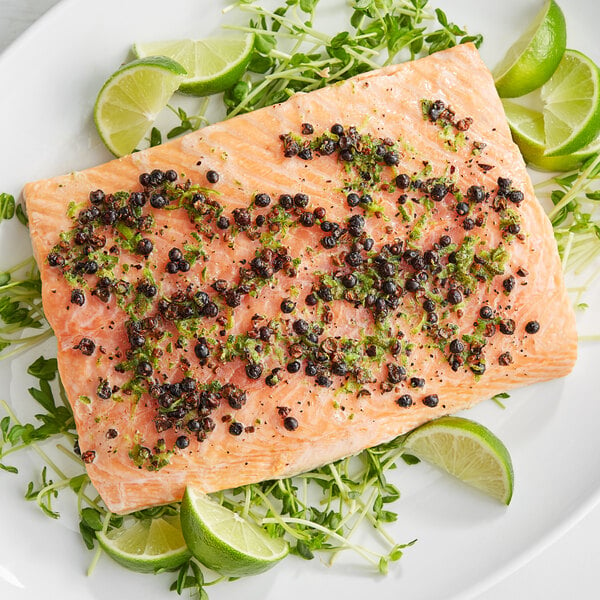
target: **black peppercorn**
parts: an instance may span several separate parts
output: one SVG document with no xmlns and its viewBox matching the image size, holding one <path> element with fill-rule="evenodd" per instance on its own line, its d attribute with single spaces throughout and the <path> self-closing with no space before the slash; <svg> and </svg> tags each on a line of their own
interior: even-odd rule
<svg viewBox="0 0 600 600">
<path fill-rule="evenodd" d="M 406 281 L 405 285 L 405 289 L 409 292 L 414 292 L 418 291 L 421 287 L 419 283 L 416 279 L 411 278 Z"/>
<path fill-rule="evenodd" d="M 344 287 L 348 289 L 352 289 L 353 288 L 357 285 L 358 281 L 357 277 L 353 274 L 352 273 L 348 274 L 345 274 L 342 278 L 341 280 Z"/>
<path fill-rule="evenodd" d="M 287 430 L 292 431 L 296 430 L 298 427 L 298 420 L 291 416 L 289 416 L 284 419 L 284 426 Z"/>
<path fill-rule="evenodd" d="M 437 394 L 430 394 L 432 395 L 427 395 L 423 400 L 423 404 L 426 406 L 433 408 L 437 406 L 439 402 L 439 398 Z"/>
<path fill-rule="evenodd" d="M 85 296 L 82 290 L 78 289 L 73 289 L 71 293 L 71 303 L 79 306 L 83 306 L 85 302 Z"/>
<path fill-rule="evenodd" d="M 471 186 L 467 191 L 467 197 L 472 201 L 476 203 L 482 202 L 485 198 L 485 193 L 482 187 L 478 186 Z"/>
<path fill-rule="evenodd" d="M 298 157 L 304 160 L 311 160 L 313 159 L 313 155 L 312 151 L 310 147 L 305 147 L 307 148 L 304 148 L 298 152 Z"/>
<path fill-rule="evenodd" d="M 262 368 L 259 364 L 255 363 L 251 363 L 245 366 L 245 371 L 247 376 L 251 379 L 256 380 L 260 378 L 262 374 Z"/>
<path fill-rule="evenodd" d="M 491 319 L 493 315 L 493 310 L 488 306 L 482 306 L 479 312 L 481 318 L 486 319 Z"/>
<path fill-rule="evenodd" d="M 217 227 L 222 230 L 227 230 L 230 226 L 230 219 L 226 216 L 223 215 L 218 218 L 217 223 Z"/>
<path fill-rule="evenodd" d="M 397 384 L 406 379 L 406 370 L 403 366 L 393 363 L 389 363 L 387 366 L 388 375 L 387 376 L 388 381 L 393 384 Z"/>
<path fill-rule="evenodd" d="M 528 322 L 525 327 L 526 332 L 529 334 L 535 334 L 539 331 L 540 327 L 540 323 L 534 320 L 529 322 Z"/>
<path fill-rule="evenodd" d="M 238 422 L 234 422 L 229 425 L 229 433 L 232 435 L 238 436 L 242 434 L 244 428 L 242 424 Z"/>
<path fill-rule="evenodd" d="M 140 361 L 136 367 L 136 371 L 137 375 L 144 377 L 148 377 L 152 375 L 153 371 L 152 365 L 147 361 Z"/>
<path fill-rule="evenodd" d="M 352 192 L 347 195 L 347 202 L 348 206 L 352 207 L 356 207 L 360 203 L 360 199 L 359 195 L 353 192 Z"/>
<path fill-rule="evenodd" d="M 428 313 L 433 313 L 435 310 L 436 306 L 434 301 L 430 299 L 426 299 L 423 303 L 423 309 Z"/>
<path fill-rule="evenodd" d="M 297 373 L 301 369 L 301 365 L 300 361 L 295 360 L 287 364 L 287 369 L 288 373 Z"/>
<path fill-rule="evenodd" d="M 416 388 L 420 388 L 424 387 L 425 383 L 425 380 L 421 378 L 415 377 L 410 378 L 410 383 L 411 387 Z"/>
<path fill-rule="evenodd" d="M 348 148 L 346 148 L 340 152 L 340 158 L 345 162 L 351 162 L 354 160 L 354 156 L 352 150 Z"/>
<path fill-rule="evenodd" d="M 255 196 L 254 201 L 255 205 L 261 208 L 263 208 L 267 207 L 271 203 L 271 199 L 269 195 L 265 193 L 260 193 Z"/>
<path fill-rule="evenodd" d="M 214 184 L 218 182 L 220 178 L 219 173 L 213 170 L 209 170 L 206 174 L 207 181 L 212 184 Z"/>
<path fill-rule="evenodd" d="M 318 371 L 316 366 L 312 363 L 309 362 L 306 366 L 305 369 L 305 374 L 312 377 L 316 375 Z"/>
<path fill-rule="evenodd" d="M 385 294 L 389 295 L 393 295 L 397 293 L 397 287 L 394 281 L 388 280 L 387 280 L 383 282 L 382 286 L 382 290 Z"/>
<path fill-rule="evenodd" d="M 317 386 L 318 385 L 322 387 L 330 387 L 333 383 L 331 379 L 324 375 L 319 375 L 316 379 Z"/>
<path fill-rule="evenodd" d="M 291 195 L 287 194 L 281 194 L 278 200 L 279 205 L 286 210 L 292 209 L 293 205 L 293 199 Z"/>
<path fill-rule="evenodd" d="M 469 205 L 465 202 L 459 202 L 456 206 L 456 211 L 459 215 L 463 216 L 469 213 Z"/>
<path fill-rule="evenodd" d="M 463 301 L 463 296 L 459 289 L 454 288 L 450 290 L 449 291 L 447 297 L 448 302 L 453 305 L 459 304 L 459 303 Z"/>
<path fill-rule="evenodd" d="M 180 435 L 176 440 L 176 446 L 180 449 L 184 449 L 188 447 L 189 445 L 189 438 L 184 435 Z"/>
<path fill-rule="evenodd" d="M 90 356 L 94 353 L 96 346 L 94 342 L 90 338 L 83 337 L 80 341 L 77 347 L 83 355 Z"/>
<path fill-rule="evenodd" d="M 318 300 L 316 296 L 317 295 L 310 293 L 312 294 L 307 295 L 305 299 L 306 304 L 309 306 L 314 306 L 317 304 Z"/>
<path fill-rule="evenodd" d="M 339 136 L 343 135 L 344 131 L 344 129 L 342 125 L 338 123 L 337 123 L 333 125 L 332 126 L 330 130 L 332 134 Z"/>
<path fill-rule="evenodd" d="M 500 177 L 497 179 L 497 183 L 499 188 L 504 190 L 508 190 L 513 182 L 511 180 L 507 178 Z"/>
<path fill-rule="evenodd" d="M 336 239 L 332 236 L 324 236 L 320 241 L 321 245 L 326 249 L 333 249 L 337 244 Z"/>
<path fill-rule="evenodd" d="M 160 194 L 152 194 L 150 198 L 150 204 L 153 208 L 160 209 L 165 207 L 168 203 L 168 201 L 166 197 Z"/>
<path fill-rule="evenodd" d="M 293 324 L 293 328 L 294 332 L 298 335 L 305 335 L 309 330 L 309 326 L 308 322 L 303 319 L 297 319 Z"/>
<path fill-rule="evenodd" d="M 436 100 L 430 105 L 428 113 L 431 120 L 436 121 L 441 115 L 445 109 L 445 103 L 440 100 Z"/>
<path fill-rule="evenodd" d="M 516 284 L 516 280 L 515 280 L 514 276 L 510 275 L 510 276 L 505 279 L 504 279 L 502 284 L 505 291 L 507 292 L 511 292 L 514 288 Z"/>
<path fill-rule="evenodd" d="M 149 256 L 153 249 L 153 245 L 152 241 L 147 238 L 142 238 L 137 245 L 137 252 L 143 256 Z"/>
<path fill-rule="evenodd" d="M 238 208 L 233 211 L 234 220 L 237 226 L 243 229 L 248 227 L 251 223 L 251 216 L 248 210 L 242 208 Z"/>
<path fill-rule="evenodd" d="M 396 402 L 400 407 L 405 408 L 411 407 L 413 403 L 411 395 L 405 394 L 397 398 Z"/>
<path fill-rule="evenodd" d="M 514 334 L 515 328 L 515 324 L 514 320 L 510 319 L 505 319 L 500 322 L 499 327 L 500 332 L 506 335 L 510 335 Z"/>
<path fill-rule="evenodd" d="M 297 193 L 294 197 L 294 205 L 300 208 L 306 208 L 309 202 L 309 196 L 303 193 Z"/>
<path fill-rule="evenodd" d="M 284 299 L 281 303 L 280 307 L 283 313 L 288 314 L 294 311 L 296 305 L 297 304 L 289 299 Z"/>
<path fill-rule="evenodd" d="M 300 216 L 299 220 L 301 224 L 302 225 L 306 227 L 312 227 L 315 223 L 315 217 L 313 213 L 311 212 L 303 212 Z"/>
<path fill-rule="evenodd" d="M 218 315 L 219 310 L 216 304 L 212 302 L 208 302 L 203 309 L 203 315 L 210 318 L 215 317 Z"/>
<path fill-rule="evenodd" d="M 512 202 L 516 204 L 520 204 L 524 199 L 524 193 L 520 191 L 514 190 L 508 193 L 508 199 Z"/>
<path fill-rule="evenodd" d="M 410 183 L 410 179 L 409 175 L 405 174 L 401 174 L 396 177 L 395 181 L 396 185 L 399 189 L 405 189 L 409 187 Z"/>
<path fill-rule="evenodd" d="M 171 261 L 169 261 L 166 266 L 166 272 L 170 274 L 174 274 L 178 272 L 179 270 L 179 263 Z"/>
<path fill-rule="evenodd" d="M 448 189 L 443 183 L 437 183 L 432 186 L 430 193 L 431 198 L 435 201 L 438 202 L 444 199 L 448 193 Z"/>
<path fill-rule="evenodd" d="M 383 157 L 385 164 L 389 166 L 397 166 L 399 163 L 399 157 L 397 153 L 395 152 L 389 151 L 391 152 L 386 152 Z"/>
<path fill-rule="evenodd" d="M 349 266 L 354 267 L 360 267 L 363 263 L 363 258 L 360 252 L 350 252 L 345 256 L 345 261 Z"/>
<path fill-rule="evenodd" d="M 90 192 L 89 197 L 91 203 L 95 205 L 101 204 L 105 199 L 105 195 L 103 191 L 99 189 L 94 191 Z"/>
</svg>

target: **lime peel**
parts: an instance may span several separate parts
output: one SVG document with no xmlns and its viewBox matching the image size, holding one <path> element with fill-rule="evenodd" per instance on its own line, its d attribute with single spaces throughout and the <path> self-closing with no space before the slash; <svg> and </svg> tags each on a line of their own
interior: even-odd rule
<svg viewBox="0 0 600 600">
<path fill-rule="evenodd" d="M 410 433 L 405 441 L 405 449 L 419 458 L 437 466 L 466 483 L 482 491 L 488 495 L 508 505 L 512 497 L 514 482 L 513 466 L 509 453 L 504 444 L 488 429 L 482 425 L 468 419 L 452 416 L 446 416 L 429 422 Z"/>
</svg>

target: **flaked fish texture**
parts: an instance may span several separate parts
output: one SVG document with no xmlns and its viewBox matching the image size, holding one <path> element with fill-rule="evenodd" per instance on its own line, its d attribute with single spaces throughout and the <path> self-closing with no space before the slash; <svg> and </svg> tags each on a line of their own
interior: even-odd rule
<svg viewBox="0 0 600 600">
<path fill-rule="evenodd" d="M 466 44 L 420 60 L 381 69 L 203 129 L 173 141 L 87 170 L 30 184 L 24 189 L 34 250 L 41 269 L 45 312 L 58 340 L 58 365 L 75 416 L 82 456 L 93 483 L 110 510 L 120 513 L 181 499 L 187 483 L 207 492 L 300 473 L 391 439 L 431 419 L 467 408 L 501 391 L 569 374 L 576 359 L 576 329 L 550 224 L 536 198 L 519 151 L 514 144 L 490 74 L 472 45 Z"/>
</svg>

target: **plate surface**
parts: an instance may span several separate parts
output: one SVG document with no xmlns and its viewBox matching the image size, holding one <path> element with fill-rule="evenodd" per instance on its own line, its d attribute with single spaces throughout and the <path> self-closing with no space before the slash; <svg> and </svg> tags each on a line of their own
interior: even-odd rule
<svg viewBox="0 0 600 600">
<path fill-rule="evenodd" d="M 495 431 L 509 447 L 515 464 L 516 486 L 512 506 L 503 508 L 424 466 L 409 468 L 400 465 L 393 478 L 403 495 L 393 507 L 400 515 L 392 530 L 398 541 L 419 540 L 385 578 L 374 575 L 348 557 L 332 567 L 291 557 L 269 573 L 209 589 L 211 600 L 229 599 L 322 598 L 332 592 L 353 599 L 370 594 L 382 599 L 408 597 L 412 600 L 432 600 L 472 597 L 517 567 L 571 525 L 600 499 L 600 455 L 597 451 L 596 431 L 600 416 L 595 372 L 599 352 L 597 343 L 581 345 L 579 361 L 572 375 L 563 380 L 528 387 L 512 394 L 504 411 L 488 401 L 467 413 Z M 107 76 L 127 57 L 131 41 L 205 36 L 215 31 L 221 21 L 222 0 L 106 0 L 97 3 L 65 0 L 37 23 L 0 57 L 0 124 L 4 142 L 0 145 L 1 189 L 17 196 L 24 182 L 99 164 L 111 158 L 94 131 L 91 114 L 96 93 Z M 12 456 L 21 474 L 0 473 L 0 597 L 7 600 L 59 595 L 66 600 L 142 597 L 151 600 L 175 597 L 167 591 L 173 576 L 148 577 L 128 572 L 103 557 L 91 578 L 84 575 L 91 557 L 77 533 L 76 511 L 69 498 L 57 504 L 62 516 L 57 522 L 47 518 L 33 505 L 22 500 L 28 482 L 40 466 L 33 453 Z M 492 67 L 537 11 L 540 2 L 511 0 L 487 4 L 484 10 L 472 0 L 436 1 L 450 19 L 484 35 L 483 59 Z M 600 62 L 596 29 L 600 16 L 600 5 L 589 0 L 562 2 L 569 29 L 569 44 Z M 32 383 L 24 373 L 27 365 L 41 352 L 38 348 L 34 353 L 0 365 L 0 397 L 8 399 L 21 417 L 28 417 L 33 409 L 25 389 Z M 24 230 L 4 225 L 0 229 L 0 268 L 31 252 Z M 600 332 L 600 290 L 598 284 L 587 296 L 593 307 L 579 319 L 580 332 Z M 341 0 L 322 0 L 322 24 L 334 31 Z M 54 349 L 51 341 L 43 350 L 48 357 Z M 196 101 L 185 99 L 192 110 Z"/>
</svg>

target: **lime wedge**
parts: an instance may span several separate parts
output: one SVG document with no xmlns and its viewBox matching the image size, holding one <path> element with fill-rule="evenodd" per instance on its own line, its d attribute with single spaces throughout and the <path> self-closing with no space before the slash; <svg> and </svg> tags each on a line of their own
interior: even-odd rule
<svg viewBox="0 0 600 600">
<path fill-rule="evenodd" d="M 180 64 L 167 57 L 155 56 L 134 61 L 121 67 L 108 79 L 98 94 L 94 109 L 94 121 L 101 138 L 109 150 L 116 156 L 122 156 L 131 153 L 137 146 L 178 87 L 186 71 Z"/>
<path fill-rule="evenodd" d="M 281 538 L 273 538 L 263 529 L 217 503 L 207 496 L 187 487 L 181 506 L 181 522 L 184 537 L 193 555 L 205 566 L 222 574 L 239 577 L 261 573 L 273 566 L 288 554 L 288 544 Z"/>
<path fill-rule="evenodd" d="M 600 138 L 580 150 L 569 154 L 549 157 L 544 155 L 545 150 L 544 119 L 541 112 L 525 107 L 508 100 L 502 100 L 514 141 L 519 147 L 524 158 L 529 165 L 537 169 L 545 171 L 567 171 L 575 169 L 592 155 L 600 151 Z"/>
<path fill-rule="evenodd" d="M 524 95 L 540 87 L 552 76 L 562 57 L 566 47 L 567 36 L 565 18 L 560 8 L 554 0 L 547 0 L 543 8 L 538 14 L 529 28 L 509 49 L 504 58 L 493 71 L 497 90 L 501 97 L 515 97 Z"/>
<path fill-rule="evenodd" d="M 600 132 L 600 71 L 593 61 L 581 53 L 574 50 L 567 50 L 553 76 L 541 89 L 541 96 L 543 107 L 546 156 L 556 156 L 572 153 L 595 141 Z"/>
<path fill-rule="evenodd" d="M 470 420 L 458 417 L 448 416 L 429 422 L 410 433 L 405 441 L 406 450 L 421 459 L 437 466 L 466 483 L 482 491 L 488 495 L 508 505 L 512 497 L 514 477 L 511 458 L 505 446 L 493 433 L 483 426 Z"/>
<path fill-rule="evenodd" d="M 97 532 L 96 536 L 100 545 L 109 556 L 123 566 L 131 570 L 147 573 L 175 569 L 191 557 L 182 534 L 178 515 L 151 519 L 137 520 L 127 527 L 110 530 L 106 533 Z"/>
<path fill-rule="evenodd" d="M 181 40 L 160 42 L 140 43 L 133 44 L 133 53 L 139 58 L 157 55 L 163 55 L 171 58 L 182 64 L 189 74 L 181 83 L 179 91 L 192 95 L 203 96 L 221 92 L 231 87 L 240 80 L 250 60 L 254 44 L 254 35 L 250 34 L 243 38 L 228 37 L 220 38 L 209 38 L 201 40 Z"/>
</svg>

